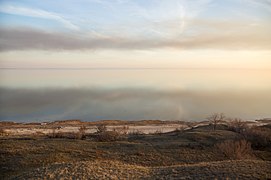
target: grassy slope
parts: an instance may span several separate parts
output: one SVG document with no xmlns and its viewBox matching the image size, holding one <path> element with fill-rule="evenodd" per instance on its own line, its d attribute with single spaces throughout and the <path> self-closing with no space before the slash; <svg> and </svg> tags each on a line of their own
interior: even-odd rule
<svg viewBox="0 0 271 180">
<path fill-rule="evenodd" d="M 216 142 L 220 142 L 226 139 L 235 139 L 240 136 L 236 133 L 225 130 L 219 130 L 215 132 L 210 131 L 203 128 L 198 128 L 181 133 L 170 133 L 159 135 L 137 135 L 129 136 L 127 140 L 116 142 L 97 142 L 90 140 L 50 139 L 43 138 L 17 139 L 7 138 L 9 139 L 1 139 L 0 162 L 1 179 L 5 179 L 12 176 L 16 176 L 29 171 L 37 171 L 36 168 L 45 167 L 49 168 L 56 163 L 61 163 L 60 169 L 65 167 L 67 164 L 105 161 L 116 162 L 133 165 L 146 168 L 143 172 L 148 171 L 148 176 L 154 176 L 158 175 L 165 178 L 171 175 L 176 176 L 183 174 L 183 176 L 188 173 L 190 176 L 197 172 L 203 176 L 209 177 L 208 174 L 214 175 L 218 176 L 220 172 L 225 172 L 225 175 L 232 171 L 236 176 L 245 178 L 245 173 L 255 178 L 264 177 L 271 177 L 270 162 L 271 154 L 269 150 L 255 151 L 255 156 L 253 161 L 242 163 L 242 161 L 238 162 L 228 162 L 226 157 L 212 147 Z M 236 171 L 231 167 L 237 167 Z M 267 161 L 256 161 L 262 159 Z M 199 169 L 206 169 L 200 172 Z M 258 170 L 260 174 L 257 174 Z"/>
</svg>

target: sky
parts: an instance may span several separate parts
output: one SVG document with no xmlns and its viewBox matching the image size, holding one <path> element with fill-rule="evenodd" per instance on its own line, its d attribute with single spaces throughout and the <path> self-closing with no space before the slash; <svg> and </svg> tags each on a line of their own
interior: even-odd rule
<svg viewBox="0 0 271 180">
<path fill-rule="evenodd" d="M 25 121 L 66 119 L 77 118 L 84 120 L 111 119 L 155 119 L 174 120 L 178 119 L 193 120 L 203 120 L 210 114 L 221 111 L 231 117 L 239 117 L 245 119 L 254 119 L 270 117 L 271 61 L 271 0 L 265 0 L 81 0 L 48 0 L 44 1 L 24 0 L 0 0 L 0 120 L 8 120 Z M 80 68 L 92 68 L 84 70 Z"/>
<path fill-rule="evenodd" d="M 154 0 L 48 0 L 44 1 L 24 0 L 0 0 L 0 68 L 7 68 L 249 68 L 266 69 L 271 68 L 271 0 L 265 0 Z"/>
</svg>

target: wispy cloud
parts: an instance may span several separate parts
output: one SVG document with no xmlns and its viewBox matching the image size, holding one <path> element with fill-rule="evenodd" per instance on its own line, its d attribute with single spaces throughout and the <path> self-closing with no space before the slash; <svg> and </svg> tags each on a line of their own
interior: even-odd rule
<svg viewBox="0 0 271 180">
<path fill-rule="evenodd" d="M 208 7 L 212 5 L 213 0 L 194 0 L 196 1 L 184 0 L 160 1 L 153 0 L 141 2 L 142 1 L 121 0 L 117 1 L 101 0 L 92 0 L 87 3 L 100 4 L 92 9 L 93 17 L 84 8 L 83 18 L 89 17 L 90 21 L 83 23 L 92 26 L 87 28 L 81 24 L 85 32 L 64 33 L 59 31 L 51 32 L 34 29 L 33 27 L 19 28 L 15 26 L 5 27 L 0 28 L 0 51 L 21 50 L 29 50 L 33 49 L 59 51 L 60 50 L 77 50 L 100 49 L 149 49 L 166 48 L 189 49 L 270 49 L 271 45 L 271 35 L 270 37 L 271 24 L 264 19 L 256 22 L 250 19 L 235 19 L 213 18 L 199 17 Z M 63 17 L 59 14 L 42 10 L 15 6 L 7 5 L 0 7 L 0 12 L 25 16 L 42 18 L 54 20 L 59 22 L 70 29 L 76 30 L 80 29 L 74 23 L 79 16 L 74 18 L 72 22 Z M 270 0 L 261 0 L 257 3 L 269 5 Z M 255 2 L 254 0 L 242 0 L 244 1 Z M 98 8 L 98 14 L 95 13 L 96 8 Z"/>
<path fill-rule="evenodd" d="M 267 25 L 260 26 L 251 25 L 250 23 L 242 22 L 215 21 L 197 20 L 191 23 L 190 31 L 186 31 L 184 34 L 169 38 L 159 37 L 130 36 L 123 33 L 121 35 L 107 36 L 98 36 L 94 34 L 76 34 L 53 32 L 48 32 L 39 30 L 31 29 L 0 28 L 0 47 L 1 51 L 38 49 L 43 50 L 77 50 L 100 49 L 149 49 L 166 48 L 189 49 L 262 49 L 266 50 L 271 48 L 271 38 L 269 34 L 271 27 Z M 164 22 L 167 24 L 170 22 Z"/>
<path fill-rule="evenodd" d="M 152 0 L 144 1 L 122 0 L 118 1 L 98 0 L 92 0 L 92 2 L 96 3 L 103 7 L 106 11 L 101 16 L 106 16 L 107 21 L 113 19 L 107 23 L 95 22 L 101 27 L 101 31 L 109 31 L 112 33 L 116 32 L 117 33 L 125 31 L 125 33 L 129 32 L 138 36 L 144 35 L 149 36 L 163 36 L 166 38 L 174 36 L 177 34 L 182 34 L 189 24 L 190 19 L 197 17 L 202 11 L 203 13 L 214 0 L 196 0 L 192 2 L 188 0 L 178 0 L 162 1 Z M 164 26 L 166 21 L 171 21 L 174 19 L 176 23 L 172 26 Z M 137 27 L 133 26 L 137 23 Z M 143 34 L 138 34 L 139 31 Z M 108 27 L 109 24 L 112 27 Z M 106 15 L 110 14 L 110 16 Z"/>
<path fill-rule="evenodd" d="M 271 8 L 271 0 L 246 0 L 257 4 L 260 4 L 269 7 L 267 8 Z"/>
<path fill-rule="evenodd" d="M 72 30 L 79 30 L 79 27 L 75 25 L 71 22 L 60 15 L 56 13 L 51 12 L 39 9 L 35 9 L 23 7 L 7 5 L 5 6 L 0 6 L 0 12 L 3 13 L 17 15 L 31 17 L 47 19 L 53 20 L 58 22 L 62 24 L 67 28 L 71 29 Z"/>
<path fill-rule="evenodd" d="M 264 9 L 270 12 L 271 12 L 271 0 L 239 0 L 240 2 L 244 4 L 248 4 L 255 8 L 256 7 L 260 7 L 258 8 Z"/>
</svg>

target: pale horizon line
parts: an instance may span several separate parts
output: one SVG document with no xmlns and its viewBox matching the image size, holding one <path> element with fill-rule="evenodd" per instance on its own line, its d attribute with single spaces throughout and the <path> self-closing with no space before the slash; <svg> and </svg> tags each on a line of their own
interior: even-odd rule
<svg viewBox="0 0 271 180">
<path fill-rule="evenodd" d="M 131 68 L 127 67 L 77 67 L 73 68 L 69 67 L 32 67 L 34 68 L 29 67 L 25 68 L 26 67 L 0 67 L 0 70 L 271 70 L 271 68 L 227 68 L 229 67 L 224 68 L 220 68 L 212 67 L 208 68 L 202 67 L 184 67 L 180 68 L 172 67 L 165 68 L 161 67 L 152 67 L 148 68 L 138 67 Z"/>
</svg>

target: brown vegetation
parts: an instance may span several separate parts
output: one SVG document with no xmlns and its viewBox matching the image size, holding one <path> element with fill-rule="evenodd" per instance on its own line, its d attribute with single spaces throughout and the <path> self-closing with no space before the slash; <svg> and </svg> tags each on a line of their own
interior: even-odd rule
<svg viewBox="0 0 271 180">
<path fill-rule="evenodd" d="M 120 132 L 114 131 L 104 131 L 106 132 L 98 133 L 96 136 L 96 140 L 100 142 L 109 142 L 121 140 L 123 138 L 122 134 L 118 133 Z"/>
<path fill-rule="evenodd" d="M 4 129 L 2 128 L 0 128 L 0 136 L 4 136 L 6 133 Z"/>
<path fill-rule="evenodd" d="M 209 120 L 210 124 L 214 125 L 213 126 L 213 130 L 215 131 L 218 124 L 224 120 L 225 119 L 225 115 L 222 113 L 215 113 L 210 116 L 206 118 Z"/>
<path fill-rule="evenodd" d="M 102 124 L 96 127 L 97 129 L 96 136 L 95 134 L 95 139 L 100 142 L 110 142 L 115 141 L 122 140 L 124 136 L 123 132 L 127 129 L 124 128 L 123 130 L 122 128 L 118 130 L 116 129 L 113 130 L 115 131 L 108 131 L 106 126 Z"/>
<path fill-rule="evenodd" d="M 234 119 L 229 119 L 228 122 L 229 129 L 238 133 L 243 133 L 247 128 L 248 130 L 248 127 L 246 123 L 246 122 L 239 118 L 232 118 Z"/>
<path fill-rule="evenodd" d="M 107 131 L 107 129 L 106 125 L 102 124 L 96 126 L 97 131 L 98 135 L 100 133 L 102 133 Z"/>
<path fill-rule="evenodd" d="M 58 138 L 75 139 L 86 139 L 87 133 L 86 135 L 86 130 L 87 130 L 86 126 L 82 125 L 84 126 L 81 126 L 78 130 L 78 132 L 67 132 L 57 131 L 57 128 L 53 128 L 51 133 L 47 134 L 47 137 L 50 138 Z"/>
<path fill-rule="evenodd" d="M 247 128 L 243 133 L 244 137 L 252 143 L 252 147 L 258 149 L 266 148 L 270 148 L 271 146 L 271 130 L 270 128 L 260 127 L 250 127 L 252 128 Z"/>
<path fill-rule="evenodd" d="M 233 119 L 227 126 L 225 122 L 216 124 L 215 131 L 212 131 L 213 125 L 196 126 L 192 129 L 183 129 L 166 133 L 158 132 L 151 134 L 144 134 L 138 130 L 128 132 L 128 125 L 118 126 L 110 132 L 105 124 L 96 125 L 98 132 L 94 133 L 86 133 L 90 125 L 84 124 L 80 124 L 80 128 L 75 132 L 65 132 L 61 127 L 60 129 L 54 128 L 47 136 L 41 133 L 39 136 L 27 135 L 29 136 L 6 136 L 0 138 L 1 149 L 0 150 L 0 179 L 61 179 L 59 178 L 67 179 L 71 178 L 82 179 L 86 177 L 94 179 L 113 179 L 117 177 L 120 179 L 183 179 L 224 179 L 228 178 L 233 179 L 266 179 L 271 178 L 271 172 L 270 129 L 268 126 L 262 127 L 246 127 L 242 125 L 243 121 Z"/>
<path fill-rule="evenodd" d="M 78 130 L 77 135 L 77 139 L 86 139 L 86 130 L 87 130 L 86 126 L 82 125 L 84 126 L 81 126 Z"/>
<path fill-rule="evenodd" d="M 252 154 L 251 143 L 243 139 L 244 140 L 227 140 L 221 143 L 218 143 L 214 146 L 227 157 L 230 159 L 235 159 L 233 160 L 241 159 L 245 159 L 250 158 Z"/>
</svg>

